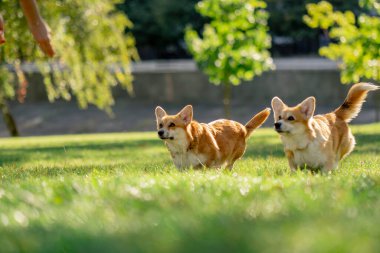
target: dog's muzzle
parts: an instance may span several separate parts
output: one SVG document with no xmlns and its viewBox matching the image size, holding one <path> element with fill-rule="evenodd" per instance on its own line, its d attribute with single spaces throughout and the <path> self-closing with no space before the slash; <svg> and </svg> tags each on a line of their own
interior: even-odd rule
<svg viewBox="0 0 380 253">
<path fill-rule="evenodd" d="M 285 132 L 283 128 L 282 130 L 282 124 L 281 122 L 277 122 L 274 124 L 275 130 L 276 132 L 280 134 L 289 134 L 290 132 L 291 131 L 286 131 L 285 129 Z"/>
<path fill-rule="evenodd" d="M 277 121 L 274 125 L 276 131 L 280 133 L 281 132 L 283 131 L 281 129 L 282 123 L 278 122 Z"/>
<path fill-rule="evenodd" d="M 165 137 L 165 131 L 164 130 L 160 130 L 156 133 L 158 133 L 159 138 L 163 140 L 168 139 L 172 140 L 175 138 L 171 137 Z"/>
</svg>

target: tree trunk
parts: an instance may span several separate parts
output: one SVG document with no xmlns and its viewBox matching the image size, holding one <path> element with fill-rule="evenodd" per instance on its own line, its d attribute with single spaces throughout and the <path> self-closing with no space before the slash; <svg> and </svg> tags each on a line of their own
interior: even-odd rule
<svg viewBox="0 0 380 253">
<path fill-rule="evenodd" d="M 223 97 L 224 111 L 226 119 L 230 119 L 231 117 L 231 85 L 230 83 L 226 83 L 224 84 L 223 85 Z"/>
<path fill-rule="evenodd" d="M 3 115 L 3 118 L 7 128 L 9 132 L 12 137 L 18 137 L 19 135 L 19 134 L 16 123 L 13 116 L 12 115 L 6 102 L 7 101 L 0 101 L 0 109 Z"/>
</svg>

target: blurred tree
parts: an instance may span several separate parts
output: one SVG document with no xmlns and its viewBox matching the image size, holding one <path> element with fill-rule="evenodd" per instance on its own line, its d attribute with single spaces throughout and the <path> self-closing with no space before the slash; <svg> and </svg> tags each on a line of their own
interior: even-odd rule
<svg viewBox="0 0 380 253">
<path fill-rule="evenodd" d="M 183 57 L 186 53 L 185 44 L 183 40 L 185 27 L 190 23 L 197 31 L 201 28 L 204 22 L 201 16 L 195 11 L 194 6 L 200 0 L 125 0 L 123 4 L 119 4 L 118 8 L 124 11 L 133 23 L 134 27 L 127 27 L 127 32 L 131 31 L 135 37 L 137 42 L 137 46 L 140 54 L 143 59 L 160 58 L 174 58 Z"/>
<path fill-rule="evenodd" d="M 185 35 L 185 40 L 189 49 L 200 69 L 204 71 L 209 77 L 210 81 L 215 84 L 222 84 L 224 88 L 224 105 L 226 117 L 230 118 L 231 85 L 239 85 L 242 80 L 250 80 L 268 70 L 274 67 L 272 59 L 268 50 L 271 45 L 271 39 L 268 33 L 268 28 L 267 24 L 268 14 L 265 10 L 266 5 L 264 1 L 258 0 L 203 0 L 197 4 L 197 10 L 204 16 L 210 19 L 211 23 L 204 25 L 204 30 L 201 38 L 195 30 L 188 28 Z"/>
<path fill-rule="evenodd" d="M 185 43 L 183 43 L 184 28 L 188 25 L 192 26 L 194 30 L 200 32 L 203 25 L 209 21 L 197 13 L 193 7 L 200 0 L 126 0 L 117 7 L 124 11 L 134 24 L 134 26 L 125 30 L 132 32 L 136 39 L 138 49 L 142 59 L 152 59 L 185 58 L 189 57 L 185 49 Z M 305 5 L 309 3 L 316 3 L 321 0 L 266 0 L 267 8 L 266 8 L 270 15 L 268 21 L 269 29 L 273 39 L 272 44 L 271 51 L 273 55 L 287 55 L 316 53 L 320 45 L 325 43 L 323 34 L 319 31 L 310 29 L 303 21 L 303 15 L 307 14 Z M 357 0 L 331 0 L 331 2 L 337 10 L 343 11 L 348 10 L 353 10 L 355 14 L 360 14 L 361 10 L 358 4 Z"/>
<path fill-rule="evenodd" d="M 310 3 L 316 3 L 321 0 L 265 0 L 268 5 L 267 9 L 270 15 L 268 22 L 273 40 L 271 50 L 273 55 L 284 55 L 305 54 L 316 53 L 320 45 L 324 45 L 325 43 L 324 36 L 317 30 L 310 29 L 303 21 L 303 17 L 307 12 L 305 6 Z M 360 10 L 357 0 L 331 0 L 331 2 L 337 10 L 345 11 L 346 10 L 352 10 L 357 14 Z"/>
<path fill-rule="evenodd" d="M 312 28 L 321 28 L 327 32 L 332 41 L 329 45 L 320 49 L 319 54 L 328 58 L 340 62 L 341 76 L 342 83 L 358 82 L 363 79 L 380 80 L 380 3 L 375 0 L 360 0 L 361 7 L 369 8 L 370 14 L 360 14 L 357 19 L 352 11 L 341 12 L 333 10 L 333 6 L 328 2 L 322 1 L 317 4 L 311 4 L 307 5 L 308 16 L 304 16 L 305 23 Z"/>
<path fill-rule="evenodd" d="M 137 59 L 138 57 L 133 36 L 124 33 L 125 26 L 131 28 L 132 24 L 123 13 L 115 11 L 115 5 L 121 1 L 116 0 L 107 1 L 97 0 L 81 0 L 39 1 L 40 11 L 52 30 L 52 41 L 58 57 L 48 62 L 45 60 L 44 56 L 33 41 L 20 7 L 18 1 L 10 0 L 1 0 L 0 5 L 1 14 L 5 18 L 7 43 L 0 48 L 0 105 L 5 105 L 7 101 L 17 98 L 21 103 L 24 99 L 27 91 L 27 81 L 24 74 L 23 64 L 28 62 L 34 64 L 42 74 L 49 101 L 61 98 L 69 101 L 74 94 L 81 108 L 86 108 L 90 103 L 109 113 L 114 102 L 111 88 L 118 84 L 132 93 L 132 77 L 130 67 L 131 59 Z M 12 81 L 13 75 L 12 69 L 16 74 L 18 87 L 14 86 Z M 6 105 L 3 113 L 10 113 Z"/>
</svg>

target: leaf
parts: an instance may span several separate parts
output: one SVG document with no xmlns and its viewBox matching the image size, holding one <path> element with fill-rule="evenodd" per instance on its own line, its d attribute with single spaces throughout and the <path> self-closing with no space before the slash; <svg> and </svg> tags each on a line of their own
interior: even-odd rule
<svg viewBox="0 0 380 253">
<path fill-rule="evenodd" d="M 230 83 L 234 85 L 239 85 L 242 80 L 251 80 L 255 75 L 259 75 L 263 72 L 273 68 L 273 62 L 270 56 L 269 49 L 271 46 L 271 39 L 267 32 L 268 28 L 267 23 L 268 16 L 265 10 L 266 4 L 263 0 L 251 0 L 247 1 L 233 0 L 202 0 L 197 5 L 197 9 L 201 15 L 211 18 L 210 23 L 204 26 L 203 33 L 199 36 L 192 28 L 187 28 L 185 34 L 185 41 L 189 51 L 193 56 L 201 70 L 209 76 L 209 81 L 215 84 L 226 83 Z"/>
</svg>

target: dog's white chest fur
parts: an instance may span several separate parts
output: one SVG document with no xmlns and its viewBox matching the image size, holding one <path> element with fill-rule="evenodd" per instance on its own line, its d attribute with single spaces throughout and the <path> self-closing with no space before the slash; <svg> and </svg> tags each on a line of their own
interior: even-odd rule
<svg viewBox="0 0 380 253">
<path fill-rule="evenodd" d="M 177 168 L 181 168 L 194 167 L 203 166 L 206 161 L 206 159 L 204 155 L 196 154 L 190 151 L 187 152 L 183 154 L 175 154 L 173 158 L 175 164 Z"/>
<path fill-rule="evenodd" d="M 294 157 L 294 161 L 297 166 L 302 167 L 306 165 L 313 168 L 323 167 L 323 166 L 326 162 L 327 158 L 323 152 L 321 152 L 321 145 L 322 144 L 315 140 L 311 142 L 310 142 L 306 148 L 297 150 L 297 149 L 293 151 Z"/>
<path fill-rule="evenodd" d="M 327 160 L 326 154 L 322 151 L 323 144 L 325 143 L 325 139 L 321 135 L 317 134 L 316 138 L 311 141 L 303 136 L 294 136 L 291 138 L 282 138 L 284 145 L 286 150 L 292 151 L 294 156 L 293 160 L 296 166 L 302 167 L 306 165 L 312 168 L 316 168 L 323 167 Z"/>
<path fill-rule="evenodd" d="M 203 166 L 207 159 L 205 155 L 199 154 L 194 153 L 193 151 L 189 150 L 188 149 L 189 144 L 186 138 L 181 138 L 174 141 L 167 141 L 166 144 L 171 154 L 174 163 L 177 168 L 195 167 L 199 166 Z"/>
</svg>

